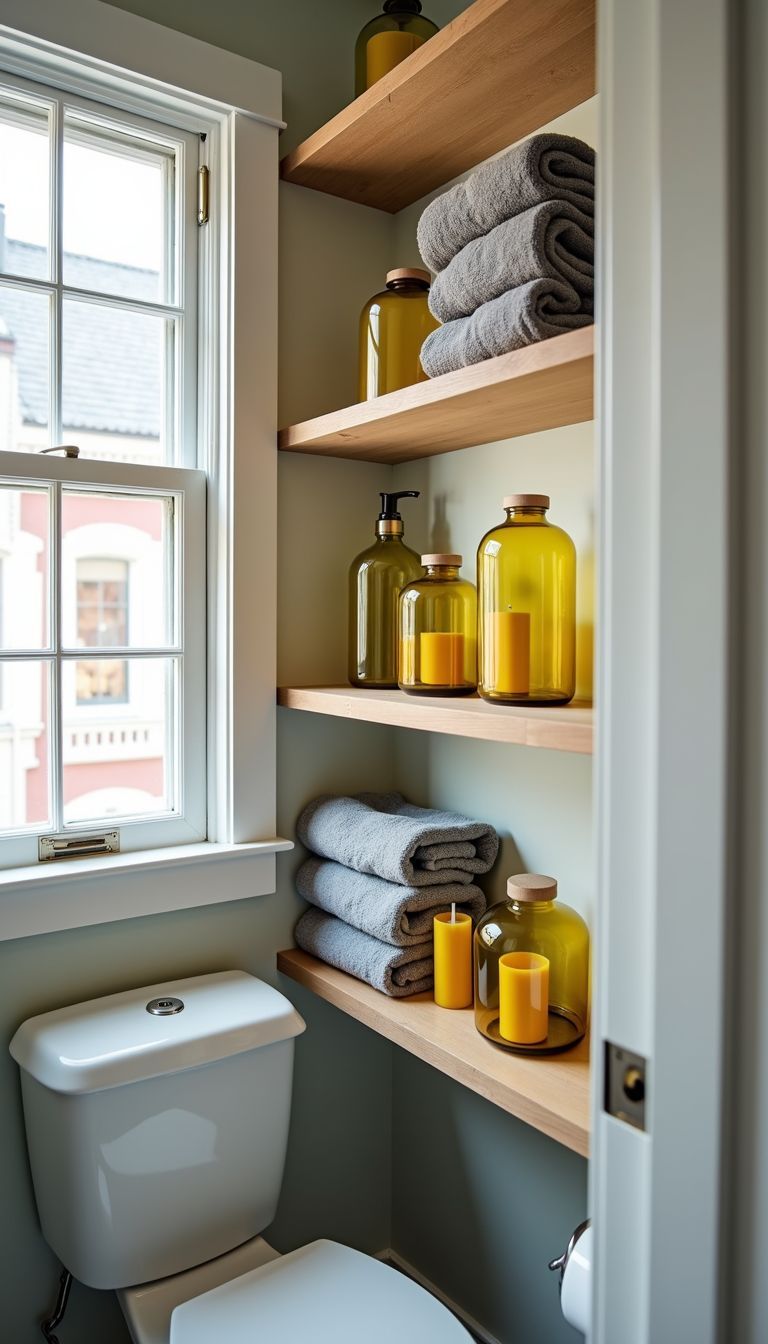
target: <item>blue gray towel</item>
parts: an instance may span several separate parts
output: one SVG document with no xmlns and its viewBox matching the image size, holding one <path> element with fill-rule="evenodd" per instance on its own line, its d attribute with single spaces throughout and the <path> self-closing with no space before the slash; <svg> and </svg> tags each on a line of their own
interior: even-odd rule
<svg viewBox="0 0 768 1344">
<path fill-rule="evenodd" d="M 358 872 L 331 861 L 311 858 L 300 867 L 296 880 L 297 891 L 306 901 L 387 944 L 404 947 L 426 942 L 432 938 L 432 921 L 435 914 L 450 911 L 452 903 L 475 920 L 486 910 L 486 899 L 479 887 L 462 883 L 416 887 L 389 882 L 375 875 Z"/>
<path fill-rule="evenodd" d="M 409 803 L 398 793 L 383 794 L 363 793 L 352 797 L 319 797 L 306 807 L 297 821 L 297 834 L 302 843 L 315 854 L 360 872 L 374 874 L 388 881 L 411 887 L 419 887 L 455 883 L 470 884 L 474 875 L 488 872 L 496 859 L 499 843 L 497 834 L 490 825 L 453 813 L 419 807 Z"/>
<path fill-rule="evenodd" d="M 515 146 L 504 154 L 481 165 L 470 177 L 439 196 L 425 209 L 419 221 L 417 233 L 419 250 L 426 265 L 433 271 L 442 271 L 457 253 L 471 241 L 488 233 L 499 224 L 544 201 L 559 200 L 575 206 L 591 220 L 594 215 L 595 171 L 595 152 L 589 145 L 574 137 L 540 132 Z"/>
<path fill-rule="evenodd" d="M 422 347 L 420 356 L 423 369 L 432 378 L 592 324 L 594 320 L 593 313 L 584 311 L 579 295 L 568 283 L 552 279 L 539 279 L 518 287 L 483 305 L 470 316 L 457 319 L 438 328 L 428 336 Z"/>
<path fill-rule="evenodd" d="M 433 959 L 431 941 L 410 947 L 399 948 L 380 941 L 321 910 L 309 909 L 299 920 L 295 930 L 295 941 L 301 949 L 333 966 L 366 982 L 376 989 L 392 997 L 405 997 L 431 989 L 433 985 Z"/>
<path fill-rule="evenodd" d="M 591 220 L 580 210 L 566 202 L 549 200 L 499 224 L 486 235 L 467 244 L 433 280 L 429 296 L 429 308 L 443 324 L 471 315 L 476 309 L 515 288 L 535 280 L 549 278 L 566 282 L 579 296 L 582 311 L 592 314 L 594 301 L 594 240 Z"/>
</svg>

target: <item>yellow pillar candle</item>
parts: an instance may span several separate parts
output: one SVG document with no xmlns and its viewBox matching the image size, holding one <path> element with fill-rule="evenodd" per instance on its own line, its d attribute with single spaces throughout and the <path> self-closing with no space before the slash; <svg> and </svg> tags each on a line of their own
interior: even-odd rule
<svg viewBox="0 0 768 1344">
<path fill-rule="evenodd" d="M 490 639 L 486 642 L 486 682 L 500 693 L 527 695 L 530 689 L 530 613 L 504 611 L 491 613 Z"/>
<path fill-rule="evenodd" d="M 434 942 L 434 1002 L 444 1008 L 459 1009 L 471 1006 L 473 999 L 472 968 L 472 919 L 467 913 L 438 913 L 433 920 Z"/>
<path fill-rule="evenodd" d="M 419 35 L 398 30 L 387 30 L 379 33 L 370 38 L 366 46 L 366 89 L 370 87 L 395 67 L 420 46 L 423 40 Z"/>
<path fill-rule="evenodd" d="M 423 684 L 439 686 L 458 686 L 464 684 L 464 634 L 459 632 L 425 632 L 420 635 L 420 680 Z"/>
<path fill-rule="evenodd" d="M 518 952 L 502 955 L 499 960 L 499 1003 L 500 1007 L 499 1032 L 504 1039 L 519 1044 L 532 1044 L 546 1040 L 548 1029 L 549 959 L 536 953 Z"/>
</svg>

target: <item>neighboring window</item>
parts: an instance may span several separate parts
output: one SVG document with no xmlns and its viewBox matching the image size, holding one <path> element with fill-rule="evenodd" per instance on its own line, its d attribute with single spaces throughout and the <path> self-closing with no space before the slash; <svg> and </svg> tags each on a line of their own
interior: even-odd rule
<svg viewBox="0 0 768 1344">
<path fill-rule="evenodd" d="M 0 74 L 0 555 L 4 555 L 0 671 L 4 709 L 0 732 L 0 863 L 34 861 L 37 832 L 99 828 L 106 820 L 123 819 L 125 849 L 205 837 L 205 669 L 204 476 L 190 469 L 197 460 L 197 231 L 194 208 L 198 137 L 95 103 Z M 39 456 L 40 450 L 64 442 L 79 446 L 79 461 Z"/>
<path fill-rule="evenodd" d="M 128 646 L 128 600 L 129 566 L 125 560 L 85 559 L 77 563 L 76 607 L 77 642 L 81 647 Z M 127 663 L 123 661 L 100 662 L 83 659 L 77 664 L 76 697 L 78 705 L 124 703 L 128 700 L 127 683 Z"/>
</svg>

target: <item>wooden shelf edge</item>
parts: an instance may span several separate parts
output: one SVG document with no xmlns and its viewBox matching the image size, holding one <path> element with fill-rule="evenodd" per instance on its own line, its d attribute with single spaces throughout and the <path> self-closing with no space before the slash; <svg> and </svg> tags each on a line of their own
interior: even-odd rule
<svg viewBox="0 0 768 1344">
<path fill-rule="evenodd" d="M 595 0 L 477 0 L 404 61 L 284 157 L 280 172 L 284 180 L 394 213 L 594 95 L 595 89 Z"/>
<path fill-rule="evenodd" d="M 589 1053 L 585 1043 L 566 1054 L 543 1058 L 524 1058 L 507 1053 L 484 1040 L 475 1029 L 472 1009 L 450 1012 L 437 1008 L 429 994 L 403 999 L 390 999 L 364 983 L 294 948 L 277 953 L 277 968 L 282 974 L 512 1115 L 580 1155 L 589 1156 Z"/>
<path fill-rule="evenodd" d="M 408 728 L 481 740 L 589 755 L 593 750 L 593 709 L 578 703 L 549 709 L 490 705 L 476 697 L 414 697 L 399 691 L 367 691 L 345 686 L 285 686 L 277 688 L 277 702 L 280 707 L 388 726 Z"/>
<path fill-rule="evenodd" d="M 390 464 L 592 419 L 593 413 L 594 328 L 590 326 L 376 398 L 280 429 L 277 443 L 280 451 L 316 453 Z"/>
</svg>

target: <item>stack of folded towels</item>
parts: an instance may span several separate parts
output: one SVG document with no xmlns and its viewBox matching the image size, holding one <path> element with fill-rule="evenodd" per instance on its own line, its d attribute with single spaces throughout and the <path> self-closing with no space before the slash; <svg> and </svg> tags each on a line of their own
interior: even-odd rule
<svg viewBox="0 0 768 1344">
<path fill-rule="evenodd" d="M 429 990 L 433 984 L 433 915 L 455 907 L 476 919 L 486 910 L 485 896 L 472 878 L 489 871 L 498 853 L 499 838 L 491 826 L 457 814 L 418 807 L 407 802 L 399 793 L 382 794 L 364 793 L 349 797 L 320 797 L 308 805 L 297 820 L 297 836 L 314 855 L 304 863 L 297 874 L 297 891 L 314 907 L 302 914 L 295 931 L 296 943 L 305 951 L 397 998 Z"/>
<path fill-rule="evenodd" d="M 422 214 L 418 227 L 418 243 L 424 263 L 436 273 L 428 302 L 433 315 L 445 324 L 430 334 L 422 347 L 421 363 L 430 378 L 594 322 L 594 225 L 595 151 L 575 137 L 541 133 L 481 166 L 474 174 L 433 201 Z"/>
</svg>

